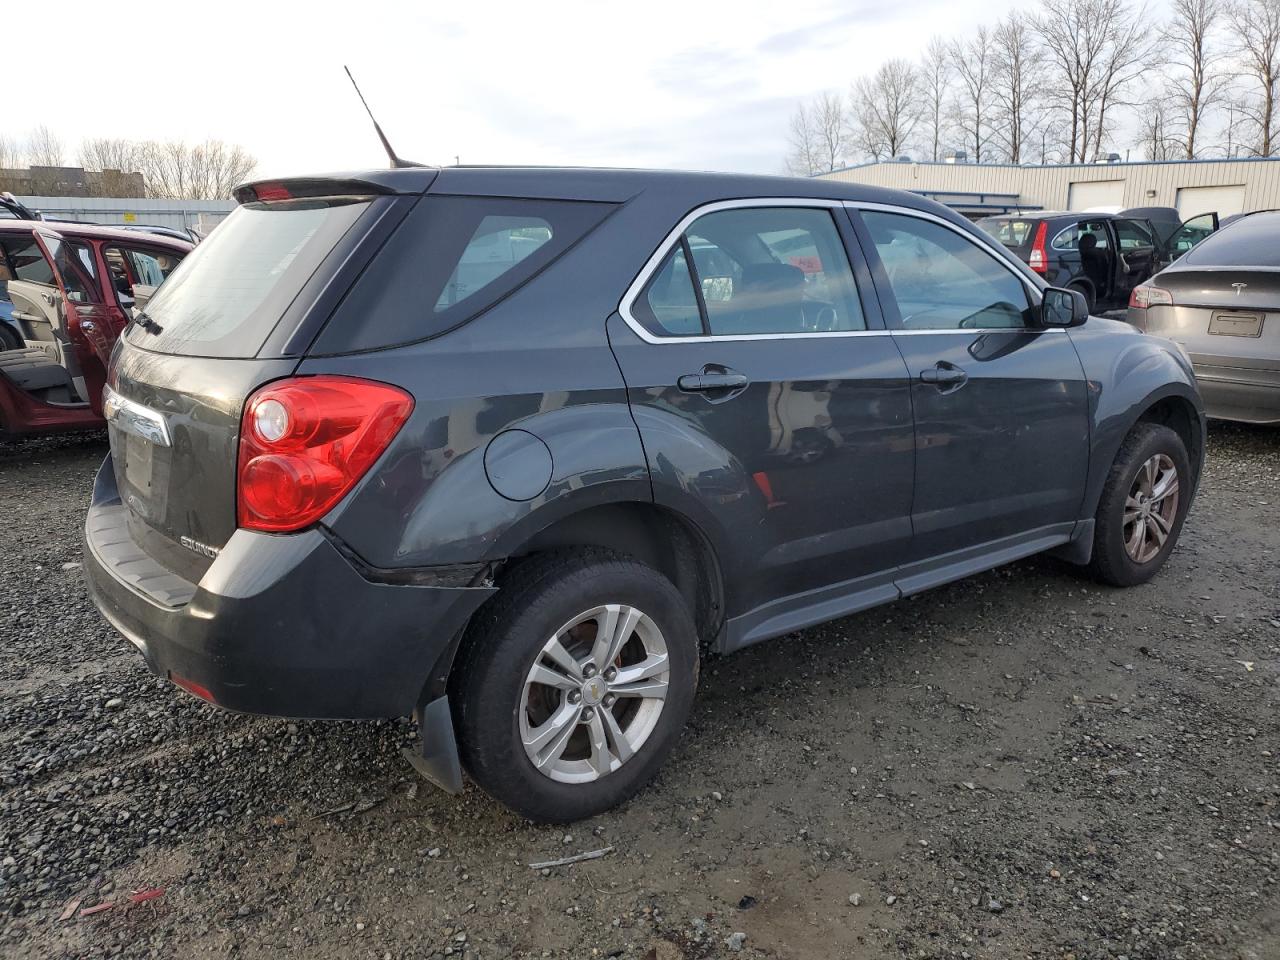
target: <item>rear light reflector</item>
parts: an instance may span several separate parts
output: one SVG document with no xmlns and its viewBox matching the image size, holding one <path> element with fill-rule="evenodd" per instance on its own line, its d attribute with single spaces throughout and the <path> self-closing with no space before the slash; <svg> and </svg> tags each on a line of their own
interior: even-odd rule
<svg viewBox="0 0 1280 960">
<path fill-rule="evenodd" d="M 216 703 L 212 693 L 205 687 L 191 680 L 170 673 L 170 680 L 176 685 L 203 700 L 210 703 Z"/>
<path fill-rule="evenodd" d="M 1139 309 L 1145 309 L 1152 306 L 1173 304 L 1171 293 L 1163 289 L 1144 284 L 1133 288 L 1129 301 L 1129 307 Z"/>
<path fill-rule="evenodd" d="M 384 383 L 338 376 L 298 377 L 269 384 L 251 396 L 242 415 L 238 463 L 237 518 L 240 528 L 272 532 L 287 532 L 302 529 L 317 521 L 346 495 L 386 449 L 413 409 L 413 399 L 408 393 Z"/>
<path fill-rule="evenodd" d="M 1031 269 L 1039 274 L 1048 274 L 1048 260 L 1046 247 L 1047 221 L 1040 221 L 1037 228 L 1028 262 Z"/>
</svg>

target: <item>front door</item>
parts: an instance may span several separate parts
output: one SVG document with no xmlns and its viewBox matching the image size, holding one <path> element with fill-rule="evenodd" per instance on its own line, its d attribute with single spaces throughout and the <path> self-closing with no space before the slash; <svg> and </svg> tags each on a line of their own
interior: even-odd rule
<svg viewBox="0 0 1280 960">
<path fill-rule="evenodd" d="M 1068 538 L 1081 509 L 1088 462 L 1088 400 L 1082 367 L 1066 330 L 1036 328 L 1033 310 L 1038 294 L 1016 269 L 960 227 L 926 214 L 891 207 L 851 212 L 868 253 L 884 313 L 912 377 L 916 456 L 911 565 L 898 582 L 909 592 L 972 564 L 976 570 L 993 557 L 1008 559 Z"/>
<path fill-rule="evenodd" d="M 54 279 L 61 291 L 63 308 L 61 329 L 54 332 L 63 348 L 63 362 L 75 382 L 78 391 L 95 413 L 101 414 L 101 396 L 114 337 L 110 334 L 109 320 L 102 296 L 95 249 L 85 241 L 65 238 L 53 231 L 37 230 L 37 237 L 53 266 Z"/>
<path fill-rule="evenodd" d="M 730 618 L 754 615 L 729 626 L 732 647 L 817 619 L 811 611 L 824 602 L 841 604 L 856 593 L 872 602 L 895 597 L 891 572 L 909 550 L 913 465 L 910 393 L 903 361 L 883 326 L 865 266 L 857 257 L 857 280 L 845 244 L 856 243 L 838 206 L 765 200 L 711 205 L 686 219 L 659 250 L 609 325 L 610 340 L 621 367 L 654 482 L 655 499 L 697 520 L 717 543 Z"/>
</svg>

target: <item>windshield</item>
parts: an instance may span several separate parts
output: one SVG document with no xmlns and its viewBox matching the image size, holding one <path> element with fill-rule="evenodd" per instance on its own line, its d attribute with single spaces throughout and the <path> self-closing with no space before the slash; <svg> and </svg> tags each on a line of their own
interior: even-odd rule
<svg viewBox="0 0 1280 960">
<path fill-rule="evenodd" d="M 978 221 L 977 225 L 987 233 L 1008 248 L 1017 248 L 1023 246 L 1029 238 L 1034 221 L 1004 217 L 991 217 Z"/>
<path fill-rule="evenodd" d="M 148 303 L 143 323 L 131 326 L 128 336 L 131 343 L 157 352 L 214 357 L 254 357 L 293 300 L 322 261 L 370 204 L 367 199 L 346 197 L 244 204 L 235 211 L 171 273 Z"/>
</svg>

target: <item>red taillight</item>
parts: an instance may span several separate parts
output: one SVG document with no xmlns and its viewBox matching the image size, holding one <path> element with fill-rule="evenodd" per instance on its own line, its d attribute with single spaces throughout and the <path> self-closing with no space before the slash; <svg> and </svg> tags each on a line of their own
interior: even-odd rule
<svg viewBox="0 0 1280 960">
<path fill-rule="evenodd" d="M 277 183 L 263 183 L 253 187 L 254 195 L 258 201 L 273 201 L 290 199 L 292 195 L 290 191 L 285 185 Z"/>
<path fill-rule="evenodd" d="M 1133 288 L 1129 300 L 1129 307 L 1137 309 L 1145 309 L 1151 306 L 1164 305 L 1173 305 L 1172 297 L 1170 291 L 1144 284 Z"/>
<path fill-rule="evenodd" d="M 237 510 L 239 527 L 281 533 L 298 530 L 315 522 L 344 497 L 385 450 L 413 409 L 413 397 L 396 387 L 377 382 L 338 376 L 299 377 L 266 385 L 249 399 L 242 417 L 239 448 Z"/>
<path fill-rule="evenodd" d="M 1031 269 L 1039 274 L 1048 274 L 1048 260 L 1046 248 L 1047 221 L 1040 221 L 1037 228 L 1028 262 Z"/>
</svg>

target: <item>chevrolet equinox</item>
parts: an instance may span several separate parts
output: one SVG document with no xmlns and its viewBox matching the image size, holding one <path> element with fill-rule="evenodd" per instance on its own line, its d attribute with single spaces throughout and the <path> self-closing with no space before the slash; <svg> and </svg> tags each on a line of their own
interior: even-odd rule
<svg viewBox="0 0 1280 960">
<path fill-rule="evenodd" d="M 255 183 L 237 189 L 238 208 L 169 277 L 116 344 L 104 396 L 112 451 L 97 476 L 85 528 L 87 577 L 99 608 L 160 676 L 223 709 L 324 719 L 416 716 L 422 741 L 408 756 L 424 777 L 457 792 L 464 770 L 488 793 L 534 821 L 568 821 L 600 812 L 637 792 L 669 755 L 691 710 L 702 654 L 729 652 L 1047 550 L 1120 587 L 1148 581 L 1173 550 L 1197 484 L 1204 453 L 1204 419 L 1189 361 L 1177 345 L 1089 313 L 1080 294 L 1051 287 L 1001 245 L 943 206 L 912 194 L 823 180 L 631 171 L 454 167 L 405 169 Z"/>
</svg>

